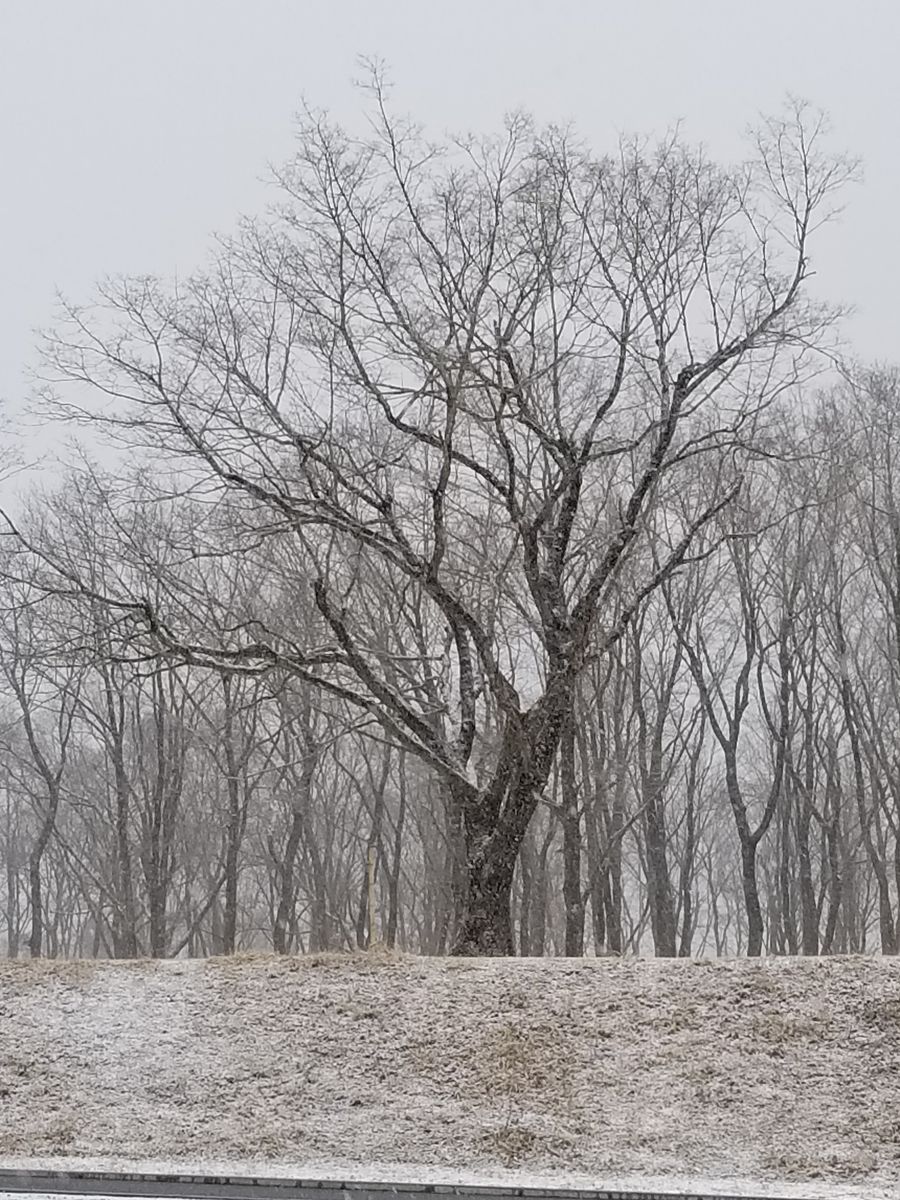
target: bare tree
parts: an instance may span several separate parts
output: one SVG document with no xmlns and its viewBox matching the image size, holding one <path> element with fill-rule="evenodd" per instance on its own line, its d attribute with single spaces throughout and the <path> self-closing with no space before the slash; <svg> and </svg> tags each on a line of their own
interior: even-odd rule
<svg viewBox="0 0 900 1200">
<path fill-rule="evenodd" d="M 806 295 L 812 239 L 853 167 L 824 150 L 824 122 L 799 106 L 760 127 L 747 165 L 726 171 L 673 136 L 657 146 L 627 140 L 612 157 L 596 159 L 571 135 L 513 118 L 500 138 L 433 144 L 411 122 L 391 117 L 381 80 L 373 77 L 373 133 L 356 138 L 311 111 L 300 125 L 297 159 L 280 175 L 286 204 L 270 223 L 247 224 L 206 275 L 171 293 L 150 279 L 109 284 L 94 309 L 70 308 L 68 323 L 48 344 L 58 380 L 90 385 L 113 405 L 56 402 L 70 419 L 103 423 L 123 444 L 174 459 L 208 499 L 229 494 L 242 500 L 229 549 L 269 577 L 279 557 L 305 562 L 323 638 L 313 645 L 269 611 L 265 586 L 237 626 L 201 620 L 193 606 L 197 557 L 222 552 L 222 530 L 198 515 L 191 526 L 192 558 L 167 561 L 166 583 L 152 597 L 125 586 L 104 586 L 102 597 L 132 615 L 134 634 L 159 653 L 222 670 L 288 673 L 380 723 L 392 741 L 437 774 L 462 819 L 466 868 L 455 947 L 459 953 L 511 953 L 510 898 L 518 852 L 550 776 L 586 664 L 615 646 L 644 600 L 682 564 L 695 537 L 736 496 L 742 462 L 775 395 L 798 375 L 831 318 Z M 383 594 L 410 594 L 442 631 L 436 643 L 385 659 L 373 635 L 370 593 L 377 583 Z M 98 591 L 63 554 L 67 585 Z M 472 757 L 479 731 L 492 752 L 479 777 Z M 491 544 L 494 581 L 487 586 L 481 553 Z M 441 722 L 428 680 L 439 674 Z M 712 464 L 697 487 L 699 457 Z"/>
</svg>

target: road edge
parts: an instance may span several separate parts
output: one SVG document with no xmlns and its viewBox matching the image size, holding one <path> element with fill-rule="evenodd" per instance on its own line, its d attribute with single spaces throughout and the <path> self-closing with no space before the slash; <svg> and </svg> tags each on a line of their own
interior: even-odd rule
<svg viewBox="0 0 900 1200">
<path fill-rule="evenodd" d="M 425 1196 L 516 1200 L 803 1200 L 802 1194 L 779 1197 L 777 1193 L 755 1194 L 743 1192 L 605 1188 L 530 1187 L 513 1183 L 480 1185 L 427 1182 L 402 1182 L 278 1177 L 211 1173 L 42 1169 L 0 1167 L 0 1192 L 20 1194 L 52 1194 L 78 1196 L 155 1197 L 171 1200 L 300 1200 L 384 1200 L 385 1194 L 417 1200 Z"/>
</svg>

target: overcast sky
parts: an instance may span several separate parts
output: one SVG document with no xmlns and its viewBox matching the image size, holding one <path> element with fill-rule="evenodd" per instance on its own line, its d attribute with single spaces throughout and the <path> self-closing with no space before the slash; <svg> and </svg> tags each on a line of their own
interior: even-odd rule
<svg viewBox="0 0 900 1200">
<path fill-rule="evenodd" d="M 726 159 L 740 155 L 740 133 L 760 110 L 776 110 L 788 90 L 830 111 L 836 141 L 864 159 L 865 183 L 854 190 L 840 228 L 828 236 L 816 263 L 825 293 L 857 307 L 849 332 L 860 355 L 900 360 L 895 343 L 898 322 L 900 154 L 900 4 L 893 0 L 757 0 L 751 3 L 722 0 L 453 0 L 29 0 L 0 0 L 0 397 L 14 410 L 26 391 L 25 370 L 33 360 L 34 328 L 51 321 L 56 288 L 76 300 L 89 298 L 94 281 L 108 273 L 186 273 L 203 258 L 211 231 L 231 229 L 238 213 L 261 210 L 267 199 L 266 166 L 291 154 L 292 115 L 302 95 L 350 120 L 361 104 L 351 85 L 359 54 L 379 55 L 390 64 L 397 102 L 434 130 L 496 129 L 505 111 L 524 106 L 541 119 L 572 119 L 601 152 L 623 132 L 663 132 L 676 121 Z"/>
</svg>

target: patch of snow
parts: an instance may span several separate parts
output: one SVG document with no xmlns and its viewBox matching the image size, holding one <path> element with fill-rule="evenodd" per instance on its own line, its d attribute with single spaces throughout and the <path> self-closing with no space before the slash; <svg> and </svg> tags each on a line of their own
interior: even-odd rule
<svg viewBox="0 0 900 1200">
<path fill-rule="evenodd" d="M 169 1160 L 134 1161 L 107 1157 L 103 1158 L 19 1158 L 12 1162 L 0 1160 L 0 1168 L 37 1171 L 134 1173 L 152 1176 L 171 1175 L 266 1179 L 288 1179 L 346 1184 L 374 1183 L 415 1186 L 428 1185 L 506 1189 L 661 1192 L 694 1197 L 700 1194 L 726 1197 L 730 1200 L 771 1198 L 775 1200 L 897 1200 L 899 1190 L 863 1185 L 824 1183 L 773 1183 L 696 1175 L 682 1176 L 624 1175 L 609 1174 L 599 1177 L 570 1173 L 536 1174 L 513 1169 L 484 1172 L 381 1163 L 369 1167 L 356 1163 L 282 1164 L 278 1169 L 269 1161 Z M 0 1200 L 22 1200 L 22 1194 L 0 1192 Z M 119 1197 L 108 1197 L 92 1194 L 91 1200 L 123 1200 Z M 44 1200 L 45 1193 L 29 1193 L 29 1200 Z M 59 1193 L 47 1193 L 47 1200 L 59 1200 Z"/>
<path fill-rule="evenodd" d="M 879 959 L 785 959 L 713 962 L 611 959 L 484 960 L 325 955 L 282 959 L 261 957 L 158 963 L 0 963 L 0 1166 L 124 1170 L 540 1187 L 700 1190 L 821 1200 L 897 1200 L 900 1188 L 900 963 Z"/>
</svg>

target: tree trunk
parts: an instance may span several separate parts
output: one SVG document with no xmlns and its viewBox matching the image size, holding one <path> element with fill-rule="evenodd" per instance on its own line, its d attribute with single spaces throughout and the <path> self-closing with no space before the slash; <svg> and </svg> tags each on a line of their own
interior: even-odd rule
<svg viewBox="0 0 900 1200">
<path fill-rule="evenodd" d="M 461 796 L 466 852 L 465 898 L 462 919 L 453 948 L 454 955 L 512 956 L 513 948 L 511 901 L 516 862 L 530 823 L 549 778 L 567 720 L 572 721 L 574 686 L 570 670 L 562 671 L 528 713 L 507 726 L 497 765 L 488 787 L 473 800 L 466 792 Z"/>
<path fill-rule="evenodd" d="M 41 870 L 44 855 L 55 825 L 60 799 L 60 792 L 56 785 L 49 787 L 48 806 L 38 836 L 29 857 L 29 883 L 31 910 L 31 928 L 29 942 L 29 951 L 32 958 L 40 957 L 42 952 L 45 926 Z"/>
<path fill-rule="evenodd" d="M 365 868 L 363 872 L 357 913 L 356 930 L 357 945 L 359 949 L 371 948 L 373 933 L 379 927 L 378 913 L 372 910 L 379 904 L 373 884 L 374 874 L 380 874 L 381 865 L 384 861 L 383 831 L 386 803 L 386 791 L 391 771 L 391 752 L 389 746 L 383 754 L 380 774 L 377 780 L 371 777 L 373 800 L 371 807 L 365 801 L 365 807 L 370 816 L 370 828 L 366 846 Z"/>
<path fill-rule="evenodd" d="M 644 826 L 647 860 L 647 876 L 650 920 L 655 952 L 658 957 L 675 957 L 677 950 L 677 937 L 674 902 L 668 865 L 667 838 L 661 780 L 657 777 L 647 780 L 652 793 L 647 797 Z"/>
<path fill-rule="evenodd" d="M 748 957 L 759 957 L 762 953 L 764 934 L 764 925 L 759 894 L 756 866 L 757 844 L 751 839 L 741 837 L 742 886 L 747 916 L 748 939 L 747 950 Z"/>
<path fill-rule="evenodd" d="M 400 906 L 400 884 L 403 841 L 407 802 L 405 753 L 401 751 L 398 766 L 398 786 L 399 790 L 398 809 L 394 831 L 393 854 L 389 882 L 388 919 L 385 940 L 388 948 L 392 949 L 396 946 Z"/>
<path fill-rule="evenodd" d="M 820 910 L 814 886 L 811 845 L 811 830 L 814 813 L 813 799 L 816 788 L 816 736 L 815 705 L 810 674 L 805 707 L 803 751 L 804 771 L 802 782 L 802 795 L 797 820 L 797 840 L 800 908 L 801 944 L 802 954 L 808 956 L 818 956 L 820 947 L 819 934 Z M 812 649 L 815 655 L 816 640 L 814 635 Z"/>
<path fill-rule="evenodd" d="M 872 835 L 872 825 L 878 821 L 874 798 L 871 798 L 869 809 L 866 804 L 866 791 L 860 737 L 856 722 L 855 706 L 848 676 L 844 673 L 841 680 L 841 696 L 854 770 L 855 791 L 859 820 L 872 870 L 876 880 L 878 893 L 879 929 L 882 954 L 890 955 L 897 954 L 896 928 L 894 923 L 889 882 L 883 857 Z"/>
<path fill-rule="evenodd" d="M 289 951 L 290 931 L 290 920 L 295 904 L 294 869 L 303 823 L 303 813 L 296 807 L 293 812 L 283 855 L 278 871 L 279 881 L 277 905 L 273 928 L 273 948 L 276 954 L 285 954 Z"/>
<path fill-rule="evenodd" d="M 511 914 L 511 892 L 518 847 L 508 840 L 495 839 L 485 852 L 468 857 L 466 873 L 463 916 L 453 949 L 453 954 L 463 956 L 508 957 L 513 955 L 513 944 Z"/>
<path fill-rule="evenodd" d="M 7 859 L 6 868 L 7 914 L 7 956 L 12 959 L 18 958 L 19 942 L 18 882 L 16 869 L 10 848 Z"/>
<path fill-rule="evenodd" d="M 137 907 L 135 897 L 132 858 L 129 836 L 131 798 L 132 791 L 125 763 L 125 701 L 122 691 L 116 692 L 109 674 L 103 672 L 108 736 L 108 752 L 112 762 L 115 791 L 115 873 L 118 895 L 112 918 L 112 935 L 116 956 L 131 959 L 138 957 Z"/>
<path fill-rule="evenodd" d="M 565 910 L 565 955 L 571 957 L 582 957 L 584 949 L 585 906 L 581 880 L 581 862 L 582 840 L 581 817 L 575 766 L 575 741 L 574 714 L 570 714 L 564 730 L 561 743 L 560 769 L 563 813 L 563 864 L 564 868 L 563 891 Z"/>
<path fill-rule="evenodd" d="M 678 956 L 682 958 L 691 957 L 694 923 L 693 884 L 695 867 L 694 863 L 696 850 L 696 814 L 695 809 L 697 756 L 691 760 L 687 783 L 687 799 L 685 844 L 679 879 L 679 890 L 681 906 L 681 921 Z"/>
<path fill-rule="evenodd" d="M 820 952 L 824 955 L 833 953 L 843 897 L 843 862 L 841 854 L 841 800 L 842 796 L 836 748 L 829 742 L 827 749 L 823 835 L 825 852 L 822 857 L 828 861 L 828 903 Z"/>
<path fill-rule="evenodd" d="M 168 889 L 158 878 L 151 885 L 149 892 L 149 946 L 151 958 L 162 958 L 166 956 L 167 950 L 167 907 Z"/>
<path fill-rule="evenodd" d="M 791 831 L 792 802 L 796 805 L 796 797 L 794 789 L 789 789 L 786 800 L 782 807 L 781 818 L 778 828 L 778 891 L 780 915 L 780 929 L 782 944 L 781 953 L 796 955 L 799 949 L 795 911 L 793 884 L 793 861 Z M 798 868 L 799 866 L 799 847 L 798 849 Z"/>
<path fill-rule="evenodd" d="M 764 928 L 757 873 L 757 850 L 762 827 L 754 835 L 750 828 L 745 805 L 738 777 L 735 748 L 733 744 L 725 747 L 726 789 L 734 817 L 739 840 L 741 860 L 741 878 L 748 933 L 747 956 L 758 957 L 763 953 Z"/>
<path fill-rule="evenodd" d="M 449 786 L 442 785 L 440 791 L 446 822 L 446 849 L 443 868 L 444 894 L 440 910 L 440 921 L 436 928 L 436 953 L 444 954 L 448 947 L 453 945 L 460 927 L 465 904 L 465 863 L 466 859 L 463 809 L 459 798 Z"/>
<path fill-rule="evenodd" d="M 605 785 L 604 772 L 604 763 L 596 730 L 593 726 L 588 726 L 588 732 L 582 729 L 580 737 L 581 758 L 591 781 L 591 786 L 585 788 L 585 830 L 586 838 L 588 890 L 591 907 L 591 927 L 595 954 L 605 953 L 607 939 L 606 914 L 606 895 L 609 885 L 609 871 L 608 862 L 602 850 L 602 813 L 606 806 L 602 798 L 602 792 Z"/>
<path fill-rule="evenodd" d="M 41 854 L 31 853 L 29 864 L 29 886 L 31 913 L 31 925 L 29 941 L 29 951 L 32 958 L 41 957 L 43 938 L 43 905 L 41 871 Z"/>
<path fill-rule="evenodd" d="M 117 912 L 114 917 L 114 943 L 117 956 L 132 959 L 137 958 L 139 951 L 138 944 L 136 908 L 129 836 L 129 801 L 130 791 L 124 769 L 117 760 L 115 764 L 116 786 L 116 871 L 118 879 L 121 912 Z"/>
<path fill-rule="evenodd" d="M 623 907 L 622 860 L 622 834 L 625 822 L 624 799 L 624 774 L 616 782 L 612 809 L 607 830 L 607 855 L 608 863 L 605 888 L 607 949 L 610 954 L 622 955 L 624 942 L 622 918 Z"/>
<path fill-rule="evenodd" d="M 227 782 L 229 803 L 226 833 L 225 873 L 224 894 L 224 910 L 222 924 L 222 952 L 227 955 L 235 954 L 237 929 L 238 880 L 241 818 L 237 779 L 229 778 Z"/>
<path fill-rule="evenodd" d="M 483 811 L 474 812 L 470 810 L 465 811 L 466 861 L 462 915 L 452 950 L 453 955 L 466 956 L 505 957 L 514 955 L 511 905 L 513 883 L 516 864 L 525 834 L 501 827 L 491 830 L 485 829 Z"/>
<path fill-rule="evenodd" d="M 812 810 L 808 797 L 804 796 L 798 822 L 797 841 L 800 890 L 801 930 L 802 954 L 815 957 L 819 952 L 819 933 L 818 912 L 813 881 L 812 863 L 810 845 L 810 833 Z"/>
<path fill-rule="evenodd" d="M 306 825 L 304 825 L 305 859 L 312 886 L 312 902 L 309 941 L 310 950 L 314 952 L 322 952 L 332 949 L 332 925 L 326 868 L 315 836 L 310 836 Z"/>
<path fill-rule="evenodd" d="M 530 832 L 523 841 L 518 858 L 518 870 L 521 892 L 519 908 L 519 927 L 518 931 L 519 953 L 520 957 L 527 957 L 531 955 L 532 936 L 531 932 L 532 896 L 536 874 L 536 854 Z"/>
<path fill-rule="evenodd" d="M 239 760 L 235 745 L 234 712 L 231 678 L 223 673 L 222 682 L 224 702 L 224 726 L 223 733 L 226 774 L 227 804 L 223 928 L 222 932 L 223 952 L 227 955 L 234 954 L 236 946 L 240 845 L 243 837 L 246 810 L 242 803 Z"/>
</svg>

